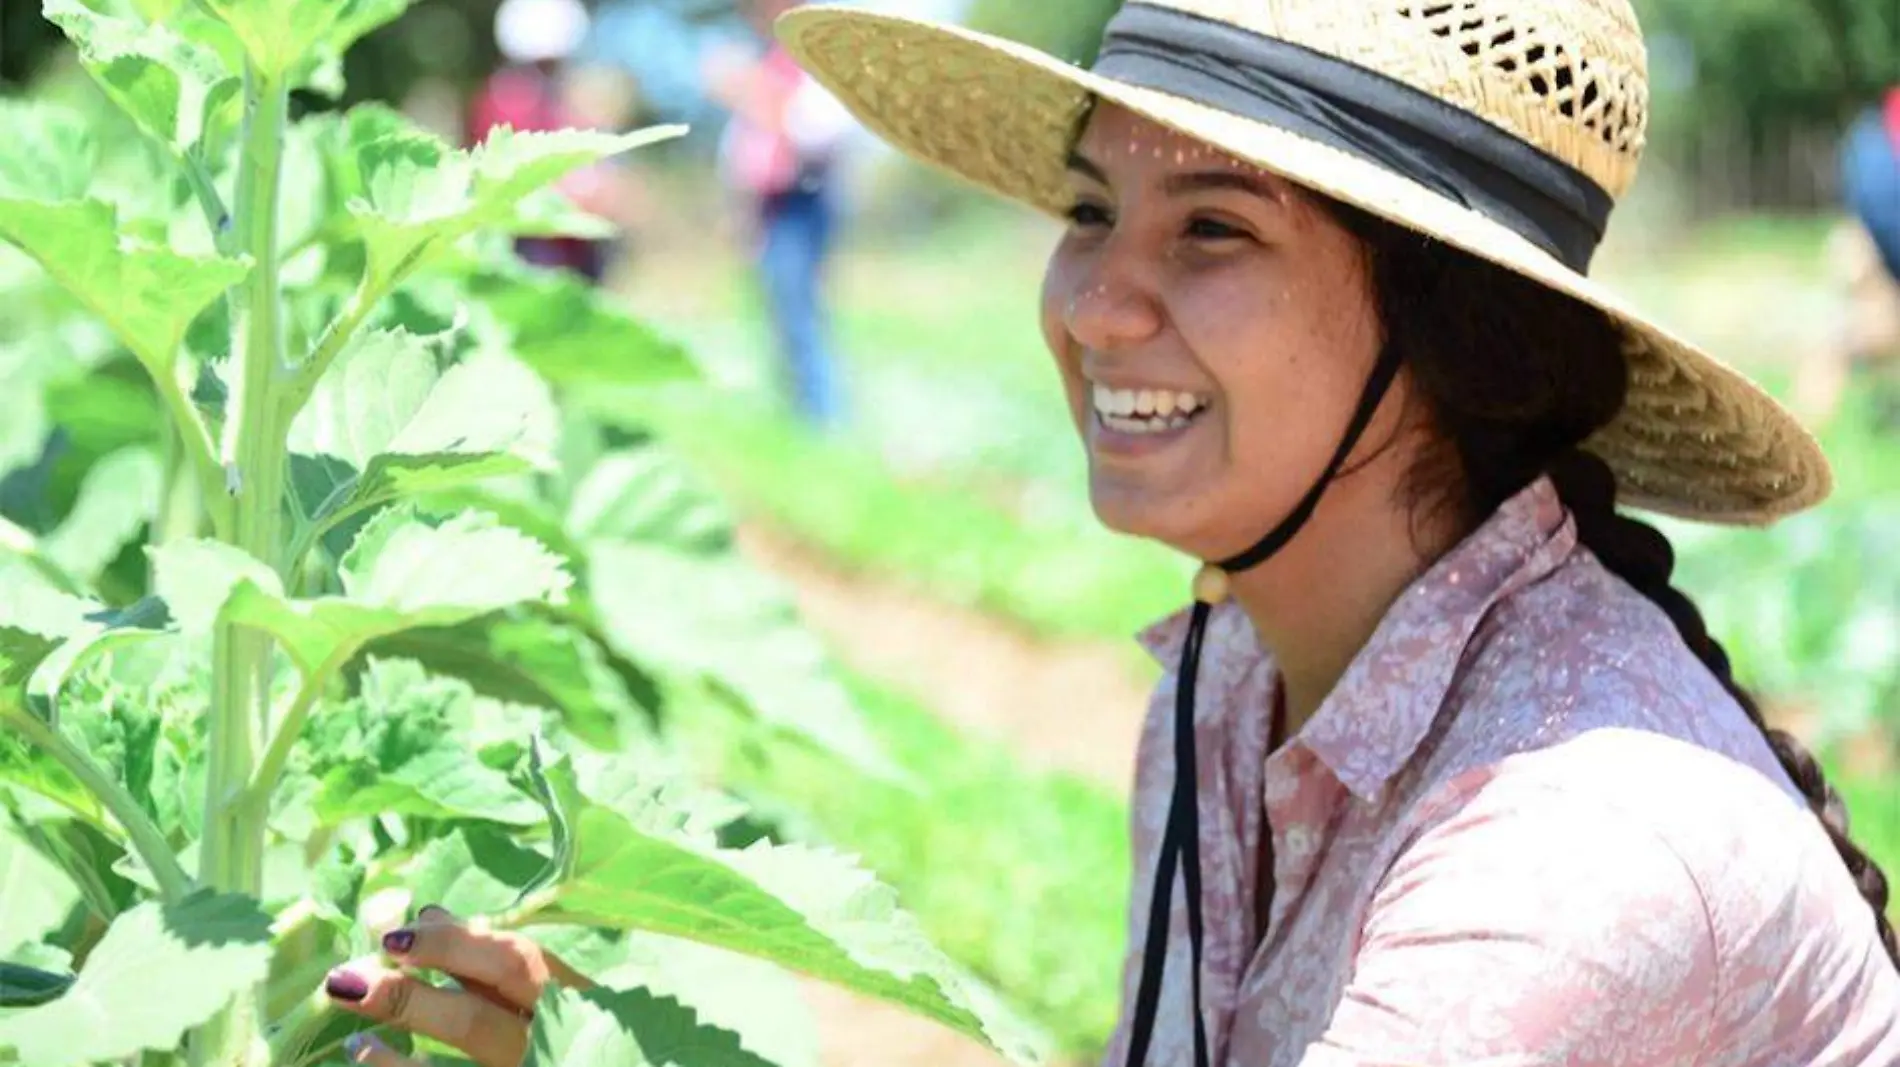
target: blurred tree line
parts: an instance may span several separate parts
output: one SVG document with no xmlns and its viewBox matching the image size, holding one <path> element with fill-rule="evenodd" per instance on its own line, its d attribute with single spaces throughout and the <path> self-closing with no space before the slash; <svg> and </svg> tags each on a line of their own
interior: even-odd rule
<svg viewBox="0 0 1900 1067">
<path fill-rule="evenodd" d="M 1635 0 L 1652 43 L 1652 74 L 1658 89 L 1659 120 L 1742 119 L 1767 126 L 1789 121 L 1838 122 L 1889 85 L 1900 84 L 1900 0 Z M 352 98 L 400 99 L 421 80 L 435 78 L 459 87 L 472 87 L 497 61 L 491 28 L 499 0 L 418 0 L 407 17 L 366 40 L 349 58 Z M 1085 65 L 1096 57 L 1104 25 L 1120 0 L 969 0 L 968 24 L 1026 42 Z M 22 84 L 59 44 L 58 35 L 39 18 L 37 0 L 0 1 L 0 82 Z M 734 0 L 629 0 L 647 6 L 671 8 L 691 18 L 720 18 L 730 13 Z"/>
</svg>

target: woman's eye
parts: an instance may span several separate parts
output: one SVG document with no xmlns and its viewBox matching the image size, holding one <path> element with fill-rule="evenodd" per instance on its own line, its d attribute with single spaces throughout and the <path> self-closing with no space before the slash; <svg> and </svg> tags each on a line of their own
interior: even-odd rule
<svg viewBox="0 0 1900 1067">
<path fill-rule="evenodd" d="M 1188 236 L 1196 240 L 1219 241 L 1243 239 L 1249 236 L 1247 232 L 1237 227 L 1209 218 L 1198 218 L 1190 221 L 1188 225 Z"/>
<path fill-rule="evenodd" d="M 1088 202 L 1077 202 L 1065 214 L 1072 225 L 1085 229 L 1106 226 L 1112 222 L 1108 209 L 1099 204 Z"/>
</svg>

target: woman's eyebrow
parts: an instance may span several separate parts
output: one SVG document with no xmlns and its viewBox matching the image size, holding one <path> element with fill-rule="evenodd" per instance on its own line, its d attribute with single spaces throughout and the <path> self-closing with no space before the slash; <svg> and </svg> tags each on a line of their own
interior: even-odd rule
<svg viewBox="0 0 1900 1067">
<path fill-rule="evenodd" d="M 1066 167 L 1070 172 L 1078 174 L 1105 186 L 1110 184 L 1106 173 L 1102 167 L 1077 151 L 1070 151 L 1066 161 Z"/>
<path fill-rule="evenodd" d="M 1236 191 L 1253 195 L 1275 206 L 1285 204 L 1285 190 L 1279 183 L 1263 175 L 1223 169 L 1186 172 L 1169 175 L 1163 182 L 1163 190 L 1173 197 L 1196 192 L 1219 191 Z"/>
<path fill-rule="evenodd" d="M 1163 190 L 1170 196 L 1179 196 L 1197 192 L 1218 191 L 1237 191 L 1253 195 L 1272 205 L 1284 205 L 1287 192 L 1280 183 L 1265 175 L 1224 168 L 1189 171 L 1173 174 L 1163 180 Z M 1065 165 L 1069 172 L 1105 186 L 1112 184 L 1104 168 L 1078 150 L 1069 152 Z"/>
</svg>

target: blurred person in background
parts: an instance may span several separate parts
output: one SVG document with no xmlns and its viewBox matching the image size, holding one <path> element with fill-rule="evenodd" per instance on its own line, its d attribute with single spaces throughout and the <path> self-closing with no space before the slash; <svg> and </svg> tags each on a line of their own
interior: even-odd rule
<svg viewBox="0 0 1900 1067">
<path fill-rule="evenodd" d="M 1900 329 L 1900 86 L 1895 86 L 1859 113 L 1844 135 L 1840 151 L 1840 175 L 1847 218 L 1830 233 L 1826 248 L 1829 274 L 1846 299 L 1845 317 L 1829 347 L 1799 368 L 1795 403 L 1805 418 L 1814 423 L 1826 422 L 1837 410 L 1844 392 L 1858 372 L 1876 392 L 1876 418 L 1887 428 L 1900 426 Z"/>
<path fill-rule="evenodd" d="M 704 76 L 708 95 L 731 113 L 718 153 L 722 182 L 740 204 L 742 236 L 749 246 L 763 288 L 784 375 L 797 413 L 812 428 L 834 430 L 846 420 L 845 392 L 832 346 L 832 327 L 823 284 L 837 228 L 841 149 L 855 123 L 833 96 L 803 71 L 769 32 L 774 21 L 801 0 L 740 0 L 740 10 L 765 45 L 763 51 L 716 48 L 707 55 Z"/>
<path fill-rule="evenodd" d="M 496 14 L 495 37 L 506 64 L 487 79 L 469 108 L 466 139 L 470 145 L 483 143 L 498 126 L 521 132 L 541 132 L 591 126 L 590 116 L 570 98 L 572 68 L 568 62 L 588 37 L 591 19 L 581 0 L 504 0 Z M 598 239 L 538 236 L 517 238 L 516 253 L 533 265 L 571 271 L 597 284 L 604 278 L 610 256 L 609 242 Z M 574 171 L 557 186 L 559 192 L 583 210 L 612 219 L 618 215 L 623 184 L 616 179 L 613 163 L 601 163 Z"/>
</svg>

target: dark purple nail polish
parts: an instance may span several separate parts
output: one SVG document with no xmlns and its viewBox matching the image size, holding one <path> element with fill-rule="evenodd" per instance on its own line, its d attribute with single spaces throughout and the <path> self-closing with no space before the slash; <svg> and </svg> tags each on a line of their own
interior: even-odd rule
<svg viewBox="0 0 1900 1067">
<path fill-rule="evenodd" d="M 351 971 L 340 969 L 330 972 L 326 982 L 326 991 L 332 998 L 351 1003 L 360 1002 L 366 998 L 369 992 L 368 983 L 363 977 Z"/>
<path fill-rule="evenodd" d="M 382 940 L 382 945 L 387 952 L 393 955 L 405 955 L 412 950 L 415 942 L 416 934 L 414 930 L 407 928 L 401 928 L 386 933 Z"/>
</svg>

